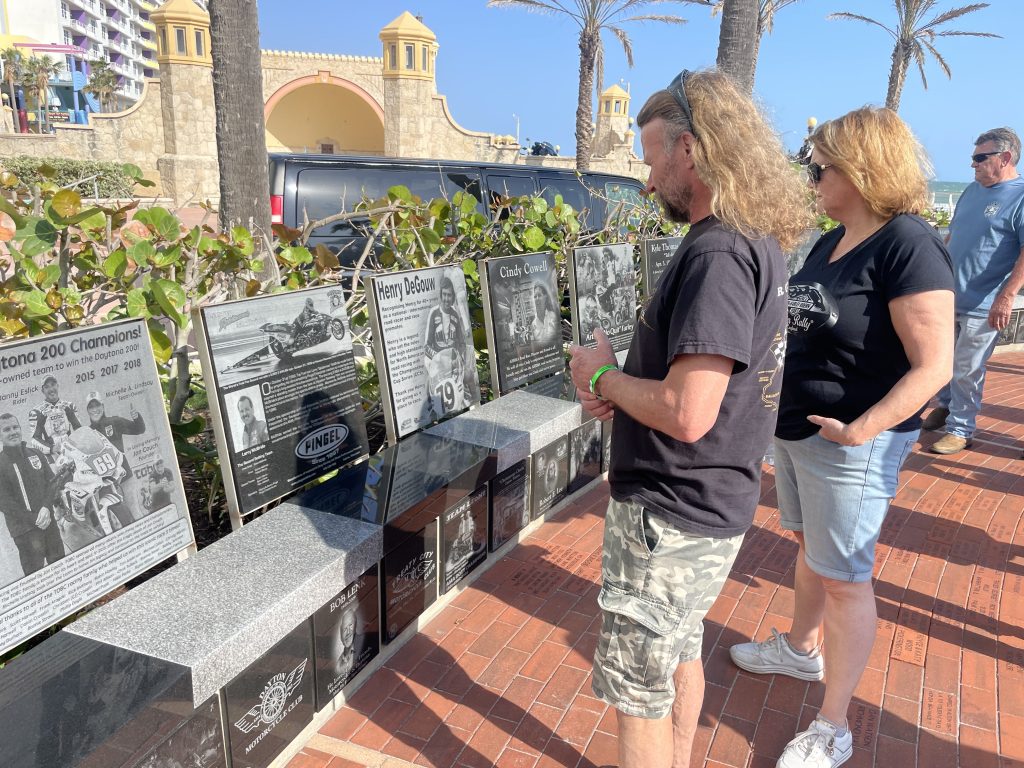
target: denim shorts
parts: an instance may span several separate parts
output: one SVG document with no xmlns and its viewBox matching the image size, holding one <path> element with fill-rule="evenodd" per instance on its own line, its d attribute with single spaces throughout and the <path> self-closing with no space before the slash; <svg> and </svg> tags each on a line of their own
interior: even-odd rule
<svg viewBox="0 0 1024 768">
<path fill-rule="evenodd" d="M 825 439 L 818 434 L 796 441 L 774 439 L 776 485 L 782 528 L 803 533 L 805 558 L 810 569 L 820 576 L 838 581 L 861 582 L 870 580 L 873 572 L 875 546 L 890 504 L 897 491 L 899 471 L 919 436 L 918 429 L 908 432 L 886 431 L 860 446 L 844 446 Z"/>
<path fill-rule="evenodd" d="M 602 624 L 595 653 L 592 685 L 596 696 L 626 714 L 651 719 L 663 718 L 670 712 L 675 698 L 674 672 L 679 664 L 700 658 L 704 617 L 723 588 L 744 536 L 719 539 L 682 532 L 670 520 L 635 503 L 611 501 L 606 515 L 602 564 L 603 585 L 597 601 L 602 609 Z"/>
</svg>

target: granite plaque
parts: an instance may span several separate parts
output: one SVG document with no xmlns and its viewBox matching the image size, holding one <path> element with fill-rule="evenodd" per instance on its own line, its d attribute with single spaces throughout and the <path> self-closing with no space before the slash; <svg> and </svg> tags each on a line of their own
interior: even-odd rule
<svg viewBox="0 0 1024 768">
<path fill-rule="evenodd" d="M 1024 343 L 1024 321 L 1018 321 L 1016 332 L 1013 339 L 1013 343 L 1019 344 Z"/>
<path fill-rule="evenodd" d="M 0 356 L 3 388 L 0 394 L 0 549 L 0 653 L 6 651 L 167 558 L 195 545 L 148 331 L 143 319 L 97 325 L 4 344 Z"/>
<path fill-rule="evenodd" d="M 194 714 L 138 763 L 136 768 L 226 768 L 227 764 L 225 753 L 223 732 L 221 726 L 219 700 L 215 696 L 196 710 Z M 103 768 L 110 768 L 109 764 Z"/>
<path fill-rule="evenodd" d="M 636 320 L 636 282 L 632 244 L 623 243 L 610 245 L 576 248 L 572 253 L 568 270 L 570 278 L 570 297 L 572 310 L 574 343 L 591 348 L 596 345 L 594 329 L 601 328 L 607 335 L 614 351 L 627 350 L 630 344 Z"/>
<path fill-rule="evenodd" d="M 441 581 L 441 592 L 446 593 L 467 575 L 474 570 L 487 558 L 488 487 L 486 483 L 443 514 L 442 520 L 442 557 L 443 569 Z"/>
<path fill-rule="evenodd" d="M 569 461 L 567 490 L 570 494 L 586 486 L 601 475 L 603 441 L 602 432 L 602 422 L 595 418 L 569 433 Z"/>
<path fill-rule="evenodd" d="M 385 643 L 391 642 L 412 622 L 437 600 L 437 525 L 436 520 L 423 529 L 408 537 L 389 552 L 385 552 L 382 563 L 384 585 L 383 594 L 383 638 Z"/>
<path fill-rule="evenodd" d="M 369 287 L 366 294 L 373 324 L 375 358 L 379 373 L 388 439 L 392 442 L 446 416 L 457 413 L 479 403 L 480 395 L 464 274 L 460 266 L 449 265 L 375 275 L 369 278 Z"/>
<path fill-rule="evenodd" d="M 489 346 L 492 382 L 496 382 L 498 395 L 504 394 L 519 386 L 564 369 L 565 361 L 562 343 L 560 310 L 561 296 L 558 290 L 556 261 L 552 252 L 485 259 L 482 272 L 485 303 L 485 324 Z"/>
<path fill-rule="evenodd" d="M 197 334 L 201 361 L 208 381 L 213 382 L 216 396 L 210 398 L 219 457 L 233 523 L 239 525 L 243 516 L 368 453 L 368 446 L 356 375 L 352 341 L 342 290 L 336 286 L 276 294 L 204 307 L 194 312 L 202 331 Z"/>
<path fill-rule="evenodd" d="M 1014 343 L 1021 314 L 1021 310 L 1016 310 L 1011 313 L 1010 319 L 1007 326 L 1001 330 L 997 338 L 996 345 L 999 346 Z"/>
<path fill-rule="evenodd" d="M 536 452 L 532 457 L 531 485 L 532 501 L 532 518 L 535 519 L 543 515 L 565 498 L 567 491 L 568 453 L 568 436 L 563 436 Z"/>
<path fill-rule="evenodd" d="M 314 671 L 311 623 L 306 619 L 224 688 L 232 768 L 264 768 L 294 740 L 314 716 Z"/>
<path fill-rule="evenodd" d="M 610 470 L 610 466 L 612 450 L 612 434 L 613 420 L 602 421 L 602 470 L 605 474 Z"/>
<path fill-rule="evenodd" d="M 516 463 L 494 478 L 491 483 L 490 504 L 491 515 L 490 528 L 490 548 L 492 552 L 496 550 L 526 526 L 530 520 L 529 471 L 529 460 L 525 459 Z"/>
<path fill-rule="evenodd" d="M 645 298 L 653 295 L 663 274 L 672 260 L 679 246 L 683 242 L 683 237 L 667 237 L 646 240 L 641 243 L 641 261 L 643 281 L 643 291 Z"/>
<path fill-rule="evenodd" d="M 568 371 L 564 371 L 546 377 L 523 387 L 522 391 L 529 393 L 571 402 L 575 402 L 577 398 L 576 388 Z"/>
<path fill-rule="evenodd" d="M 313 617 L 317 675 L 317 711 L 321 710 L 331 702 L 358 673 L 378 655 L 380 644 L 379 620 L 380 600 L 378 585 L 378 566 L 374 565 L 316 612 Z"/>
</svg>

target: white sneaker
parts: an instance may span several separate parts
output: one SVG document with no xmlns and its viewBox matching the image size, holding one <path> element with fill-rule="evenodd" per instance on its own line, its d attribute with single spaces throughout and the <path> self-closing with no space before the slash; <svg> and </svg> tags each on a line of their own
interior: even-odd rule
<svg viewBox="0 0 1024 768">
<path fill-rule="evenodd" d="M 743 670 L 759 674 L 784 674 L 801 680 L 812 681 L 822 680 L 824 676 L 824 663 L 819 649 L 815 649 L 807 655 L 796 654 L 785 637 L 772 628 L 772 636 L 764 641 L 738 644 L 730 647 L 730 655 L 734 663 Z"/>
<path fill-rule="evenodd" d="M 843 764 L 852 757 L 852 735 L 848 728 L 843 736 L 837 735 L 835 726 L 818 717 L 806 731 L 799 733 L 788 743 L 775 768 L 834 768 Z"/>
</svg>

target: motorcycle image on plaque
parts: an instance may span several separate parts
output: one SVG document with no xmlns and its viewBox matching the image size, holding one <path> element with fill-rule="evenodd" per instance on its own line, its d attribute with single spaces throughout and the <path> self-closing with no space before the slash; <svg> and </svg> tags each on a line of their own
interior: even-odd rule
<svg viewBox="0 0 1024 768">
<path fill-rule="evenodd" d="M 5 344 L 0 348 L 0 569 L 0 654 L 167 558 L 194 547 L 194 539 L 147 327 L 143 320 L 133 318 Z"/>
<path fill-rule="evenodd" d="M 657 288 L 663 274 L 672 260 L 683 239 L 682 237 L 670 237 L 645 240 L 641 245 L 641 262 L 643 282 L 643 293 L 646 298 L 652 296 Z"/>
<path fill-rule="evenodd" d="M 485 305 L 485 325 L 490 353 L 491 381 L 497 382 L 498 394 L 504 394 L 518 387 L 565 369 L 565 360 L 562 342 L 560 313 L 561 295 L 558 290 L 557 267 L 552 252 L 539 253 L 486 259 L 481 274 L 483 280 L 482 289 Z"/>
<path fill-rule="evenodd" d="M 633 335 L 636 317 L 636 281 L 632 245 L 623 243 L 608 245 L 574 248 L 568 269 L 570 280 L 570 297 L 572 312 L 574 342 L 582 346 L 596 347 L 594 329 L 601 328 L 607 335 L 615 352 L 628 349 Z"/>
<path fill-rule="evenodd" d="M 265 296 L 204 307 L 196 311 L 201 332 L 197 334 L 201 362 L 211 392 L 210 405 L 233 526 L 238 527 L 245 515 L 368 453 L 367 435 L 359 396 L 352 341 L 341 288 L 334 286 Z"/>
<path fill-rule="evenodd" d="M 480 396 L 464 272 L 457 264 L 370 276 L 367 296 L 376 342 L 374 352 L 381 385 L 388 439 L 391 443 L 446 416 L 457 413 L 479 403 Z"/>
</svg>

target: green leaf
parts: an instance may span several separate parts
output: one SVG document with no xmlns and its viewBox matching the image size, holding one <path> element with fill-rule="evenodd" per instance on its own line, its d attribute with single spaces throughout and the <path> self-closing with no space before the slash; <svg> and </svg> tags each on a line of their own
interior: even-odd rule
<svg viewBox="0 0 1024 768">
<path fill-rule="evenodd" d="M 150 227 L 164 240 L 175 240 L 179 238 L 181 225 L 179 219 L 164 208 L 158 206 L 153 208 L 139 210 L 134 218 Z"/>
<path fill-rule="evenodd" d="M 37 282 L 41 288 L 49 288 L 57 283 L 61 276 L 60 266 L 57 264 L 50 264 L 41 270 Z"/>
<path fill-rule="evenodd" d="M 543 247 L 546 241 L 546 237 L 541 229 L 534 225 L 527 227 L 523 234 L 523 241 L 527 249 L 534 251 L 538 250 Z"/>
<path fill-rule="evenodd" d="M 76 191 L 69 189 L 62 189 L 54 195 L 51 201 L 51 208 L 57 215 L 65 219 L 72 217 L 80 213 L 82 209 L 82 202 L 81 195 Z"/>
<path fill-rule="evenodd" d="M 24 225 L 15 232 L 15 241 L 21 241 L 21 250 L 24 256 L 31 258 L 46 252 L 54 247 L 59 233 L 50 222 L 44 219 L 36 217 L 27 217 L 24 221 Z"/>
<path fill-rule="evenodd" d="M 151 259 L 154 266 L 162 268 L 168 267 L 178 263 L 181 259 L 182 251 L 181 246 L 177 244 L 171 247 L 157 250 Z"/>
<path fill-rule="evenodd" d="M 431 216 L 440 220 L 446 220 L 450 218 L 451 214 L 451 206 L 448 201 L 442 198 L 436 198 L 431 201 L 428 209 Z"/>
<path fill-rule="evenodd" d="M 171 341 L 158 322 L 154 320 L 150 320 L 148 324 L 149 333 L 156 361 L 161 365 L 165 364 L 169 361 L 173 351 L 173 347 Z"/>
<path fill-rule="evenodd" d="M 127 253 L 122 249 L 118 248 L 110 253 L 101 266 L 102 273 L 109 278 L 119 278 L 124 275 L 127 265 Z"/>
<path fill-rule="evenodd" d="M 193 437 L 202 433 L 206 427 L 206 423 L 205 419 L 197 415 L 188 421 L 170 425 L 172 433 L 175 437 Z"/>
<path fill-rule="evenodd" d="M 462 267 L 463 271 L 466 276 L 478 276 L 478 267 L 476 261 L 472 259 L 465 259 L 462 263 Z"/>
<path fill-rule="evenodd" d="M 55 177 L 58 173 L 57 169 L 48 163 L 44 162 L 37 169 L 38 174 L 44 178 L 51 179 Z"/>
<path fill-rule="evenodd" d="M 142 179 L 142 171 L 140 167 L 131 163 L 126 163 L 121 165 L 121 168 L 124 174 L 134 180 Z"/>
<path fill-rule="evenodd" d="M 156 254 L 156 249 L 150 241 L 146 240 L 139 240 L 130 246 L 127 252 L 128 256 L 140 265 L 147 264 Z"/>
<path fill-rule="evenodd" d="M 441 237 L 432 229 L 428 227 L 423 227 L 418 230 L 420 238 L 427 253 L 436 253 L 441 247 Z"/>
<path fill-rule="evenodd" d="M 183 318 L 158 284 L 154 281 L 150 286 L 151 293 L 157 304 L 166 316 L 179 326 L 183 325 Z"/>
<path fill-rule="evenodd" d="M 409 203 L 413 203 L 413 197 L 409 189 L 403 185 L 396 185 L 391 187 L 387 190 L 387 194 L 390 200 L 394 201 L 399 200 Z"/>
<path fill-rule="evenodd" d="M 187 300 L 185 290 L 177 283 L 171 280 L 162 278 L 152 281 L 151 285 L 158 285 L 163 292 L 172 302 L 175 306 L 180 308 L 184 306 Z"/>
<path fill-rule="evenodd" d="M 127 311 L 130 317 L 149 317 L 150 314 L 146 297 L 142 290 L 138 289 L 131 289 L 127 295 Z"/>
<path fill-rule="evenodd" d="M 34 290 L 19 293 L 19 297 L 25 305 L 24 316 L 29 318 L 40 317 L 47 317 L 53 314 L 53 311 L 46 301 L 46 294 L 42 291 Z"/>
<path fill-rule="evenodd" d="M 251 256 L 254 250 L 254 239 L 251 233 L 244 227 L 236 226 L 231 229 L 231 236 L 234 243 L 245 256 Z"/>
</svg>

